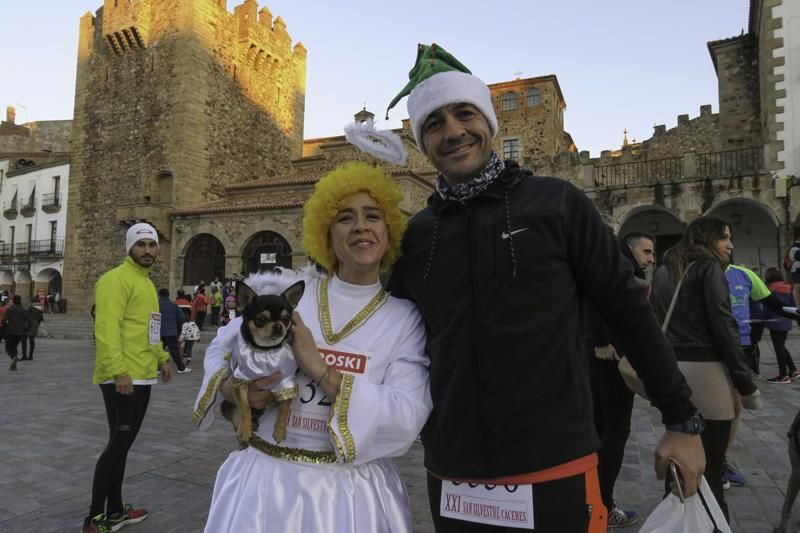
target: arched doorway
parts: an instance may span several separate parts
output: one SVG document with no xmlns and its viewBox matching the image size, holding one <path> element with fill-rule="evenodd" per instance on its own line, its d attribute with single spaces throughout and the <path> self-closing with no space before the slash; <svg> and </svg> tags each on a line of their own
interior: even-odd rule
<svg viewBox="0 0 800 533">
<path fill-rule="evenodd" d="M 225 249 L 219 239 L 207 232 L 196 236 L 188 243 L 184 259 L 184 266 L 183 285 L 195 286 L 201 281 L 210 282 L 216 278 L 223 279 L 225 275 Z"/>
<path fill-rule="evenodd" d="M 14 277 L 15 287 L 15 294 L 20 295 L 23 301 L 23 304 L 27 305 L 33 296 L 33 285 L 31 282 L 31 276 L 29 270 L 17 270 L 17 271 Z"/>
<path fill-rule="evenodd" d="M 762 275 L 768 267 L 780 267 L 781 257 L 779 250 L 779 239 L 778 220 L 774 213 L 766 206 L 750 199 L 739 198 L 722 202 L 712 207 L 706 214 L 718 217 L 728 222 L 731 226 L 734 249 L 733 255 L 735 263 L 749 268 Z"/>
<path fill-rule="evenodd" d="M 292 268 L 292 251 L 290 246 L 286 240 L 277 233 L 269 231 L 263 231 L 252 236 L 244 248 L 242 256 L 242 271 L 246 274 L 266 270 L 278 266 L 288 268 Z"/>
<path fill-rule="evenodd" d="M 664 253 L 671 247 L 679 241 L 686 227 L 673 212 L 657 206 L 646 206 L 638 209 L 629 216 L 620 227 L 619 235 L 623 236 L 631 232 L 639 232 L 651 234 L 656 238 L 656 265 L 660 264 Z"/>
</svg>

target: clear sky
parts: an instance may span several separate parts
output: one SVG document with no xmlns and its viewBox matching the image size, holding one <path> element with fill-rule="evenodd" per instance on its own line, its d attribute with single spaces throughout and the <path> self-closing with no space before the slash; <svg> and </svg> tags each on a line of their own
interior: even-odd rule
<svg viewBox="0 0 800 533">
<path fill-rule="evenodd" d="M 416 54 L 416 44 L 436 42 L 448 50 L 488 84 L 511 80 L 520 72 L 522 77 L 556 74 L 566 100 L 565 125 L 579 148 L 598 156 L 601 150 L 619 148 L 624 128 L 638 141 L 651 137 L 654 123 L 675 127 L 677 114 L 699 115 L 699 105 L 710 104 L 718 111 L 717 82 L 706 42 L 738 35 L 747 28 L 748 0 L 459 0 L 407 0 L 400 2 L 373 0 L 260 0 L 259 7 L 267 6 L 275 17 L 281 15 L 294 42 L 302 41 L 308 50 L 305 138 L 339 135 L 363 104 L 376 115 L 377 128 L 398 127 L 407 114 L 404 99 L 390 114 L 389 122 L 383 120 L 385 108 L 406 82 Z M 102 6 L 102 0 L 0 0 L 0 109 L 5 120 L 5 105 L 17 105 L 17 122 L 72 118 L 79 16 Z M 228 0 L 229 11 L 242 1 Z"/>
</svg>

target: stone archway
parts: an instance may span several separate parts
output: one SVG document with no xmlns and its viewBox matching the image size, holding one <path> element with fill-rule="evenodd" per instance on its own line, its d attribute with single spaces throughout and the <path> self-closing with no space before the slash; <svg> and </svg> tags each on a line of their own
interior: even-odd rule
<svg viewBox="0 0 800 533">
<path fill-rule="evenodd" d="M 277 233 L 270 231 L 261 231 L 252 236 L 247 242 L 242 251 L 242 271 L 246 274 L 265 270 L 278 266 L 288 268 L 292 268 L 292 250 L 287 240 Z"/>
<path fill-rule="evenodd" d="M 184 257 L 183 285 L 193 286 L 202 281 L 208 283 L 219 277 L 221 281 L 225 276 L 225 248 L 218 238 L 208 233 L 202 233 L 192 238 L 187 245 Z"/>
<path fill-rule="evenodd" d="M 17 270 L 14 276 L 15 294 L 20 295 L 24 303 L 26 303 L 33 297 L 33 286 L 31 276 L 29 270 Z"/>
<path fill-rule="evenodd" d="M 0 290 L 8 290 L 13 288 L 14 283 L 14 279 L 13 274 L 8 269 L 4 271 L 0 271 Z"/>
<path fill-rule="evenodd" d="M 779 239 L 779 222 L 777 217 L 770 207 L 755 200 L 744 198 L 737 198 L 723 201 L 711 207 L 704 215 L 720 217 L 731 225 L 734 248 L 734 263 L 748 267 L 762 275 L 768 267 L 780 267 L 781 257 Z"/>
<path fill-rule="evenodd" d="M 653 235 L 656 240 L 656 263 L 660 264 L 663 254 L 671 247 L 679 241 L 685 229 L 685 225 L 675 212 L 657 205 L 641 206 L 629 212 L 623 217 L 618 234 L 623 236 L 631 232 L 639 232 Z"/>
</svg>

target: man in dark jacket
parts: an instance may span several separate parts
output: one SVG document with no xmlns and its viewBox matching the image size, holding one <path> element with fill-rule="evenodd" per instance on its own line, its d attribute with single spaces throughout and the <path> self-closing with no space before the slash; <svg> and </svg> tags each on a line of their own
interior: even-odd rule
<svg viewBox="0 0 800 533">
<path fill-rule="evenodd" d="M 10 370 L 17 371 L 18 353 L 17 348 L 30 324 L 30 320 L 27 310 L 21 305 L 21 298 L 18 294 L 13 296 L 13 304 L 8 308 L 3 316 L 2 324 L 5 329 L 6 347 L 6 351 L 12 361 L 10 366 Z"/>
<path fill-rule="evenodd" d="M 547 533 L 605 532 L 606 515 L 599 493 L 596 467 L 599 442 L 594 428 L 586 359 L 581 338 L 581 305 L 585 298 L 594 304 L 642 379 L 668 430 L 657 445 L 655 466 L 658 479 L 665 478 L 669 460 L 679 465 L 686 493 L 695 494 L 705 463 L 701 441 L 702 419 L 689 399 L 690 391 L 630 265 L 620 252 L 619 244 L 589 199 L 569 183 L 557 178 L 533 176 L 512 161 L 501 161 L 491 147 L 498 128 L 488 87 L 439 46 L 420 46 L 411 81 L 390 106 L 409 93 L 410 124 L 420 149 L 440 172 L 427 208 L 414 216 L 404 237 L 402 254 L 388 286 L 394 295 L 416 302 L 426 324 L 433 411 L 422 433 L 430 501 L 437 532 L 485 530 L 512 525 Z"/>
<path fill-rule="evenodd" d="M 614 486 L 623 462 L 625 447 L 630 431 L 630 423 L 633 405 L 633 394 L 623 380 L 618 369 L 618 362 L 621 357 L 605 323 L 592 305 L 588 303 L 586 345 L 593 402 L 595 426 L 602 445 L 598 453 L 598 472 L 601 495 L 608 512 L 608 528 L 627 527 L 635 524 L 638 519 L 633 511 L 627 511 L 615 504 L 613 496 Z M 644 286 L 646 278 L 645 270 L 655 263 L 655 238 L 649 234 L 632 231 L 620 239 L 620 250 L 633 267 L 635 276 Z"/>
<path fill-rule="evenodd" d="M 178 335 L 181 330 L 184 320 L 184 313 L 176 303 L 171 301 L 169 297 L 169 293 L 167 289 L 163 288 L 159 290 L 159 303 L 161 318 L 161 340 L 165 350 L 169 352 L 177 368 L 177 373 L 187 373 L 192 371 L 180 353 L 178 342 Z"/>
</svg>

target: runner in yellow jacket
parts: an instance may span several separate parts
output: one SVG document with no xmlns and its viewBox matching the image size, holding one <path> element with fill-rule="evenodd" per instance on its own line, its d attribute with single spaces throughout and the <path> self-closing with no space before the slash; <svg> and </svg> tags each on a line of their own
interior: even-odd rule
<svg viewBox="0 0 800 533">
<path fill-rule="evenodd" d="M 144 520 L 149 515 L 145 509 L 137 509 L 122 501 L 121 491 L 128 451 L 136 438 L 147 410 L 152 385 L 156 383 L 159 369 L 163 382 L 169 381 L 172 375 L 168 354 L 161 344 L 159 305 L 155 286 L 148 276 L 159 251 L 158 234 L 150 224 L 140 223 L 132 226 L 126 233 L 126 250 L 128 254 L 122 264 L 107 272 L 95 283 L 95 322 L 96 356 L 93 383 L 99 385 L 104 399 L 110 430 L 108 445 L 98 459 L 93 478 L 91 507 L 82 529 L 83 533 L 102 533 Z"/>
</svg>

